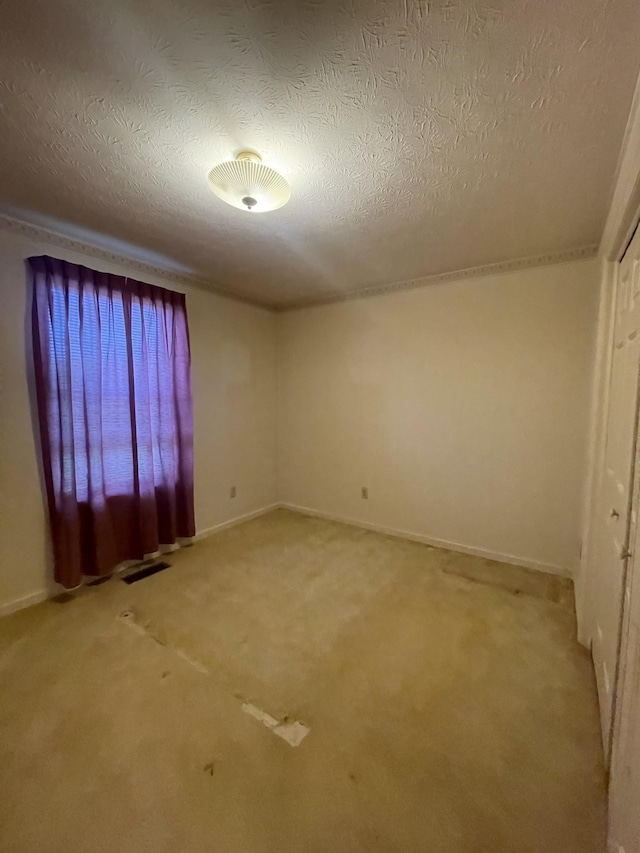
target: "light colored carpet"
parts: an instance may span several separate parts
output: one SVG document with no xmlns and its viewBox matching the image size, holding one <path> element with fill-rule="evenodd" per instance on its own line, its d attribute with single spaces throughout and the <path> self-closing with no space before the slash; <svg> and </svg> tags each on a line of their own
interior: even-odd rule
<svg viewBox="0 0 640 853">
<path fill-rule="evenodd" d="M 49 602 L 0 620 L 0 850 L 25 852 L 210 853 L 603 853 L 605 794 L 594 685 L 588 655 L 577 643 L 568 582 L 281 510 L 215 536 L 170 556 L 172 568 L 128 587 L 119 578 L 86 590 L 66 603 Z M 247 702 L 287 725 L 298 720 L 311 730 L 296 748 L 241 709 Z"/>
</svg>

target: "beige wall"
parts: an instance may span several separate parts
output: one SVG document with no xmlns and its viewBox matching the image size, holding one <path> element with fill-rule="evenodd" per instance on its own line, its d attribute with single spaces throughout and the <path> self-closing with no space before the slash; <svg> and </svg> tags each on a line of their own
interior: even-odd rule
<svg viewBox="0 0 640 853">
<path fill-rule="evenodd" d="M 201 532 L 233 518 L 265 507 L 276 501 L 276 340 L 276 317 L 271 313 L 195 289 L 177 286 L 130 270 L 129 275 L 186 292 L 191 339 L 195 429 L 195 497 L 197 530 Z M 26 237 L 0 231 L 0 613 L 22 599 L 34 600 L 52 588 L 46 517 L 34 442 L 27 376 L 30 355 L 25 326 L 27 320 L 25 258 L 34 254 L 49 254 L 107 271 L 127 273 L 127 268 L 36 242 Z M 237 485 L 237 498 L 229 499 L 229 486 Z"/>
<path fill-rule="evenodd" d="M 185 288 L 191 333 L 195 419 L 196 520 L 199 533 L 280 501 L 326 514 L 561 571 L 574 570 L 579 554 L 579 513 L 595 315 L 597 264 L 590 261 L 428 287 L 418 290 L 275 315 L 192 288 Z M 126 268 L 0 231 L 0 611 L 52 591 L 46 517 L 35 449 L 27 373 L 30 362 L 24 257 L 46 252 L 108 271 L 127 272 Z M 368 502 L 359 498 L 362 485 L 371 490 Z M 279 352 L 278 395 L 276 391 L 276 348 Z M 229 486 L 237 486 L 238 498 L 229 499 Z M 276 407 L 277 403 L 279 444 L 276 461 Z"/>
<path fill-rule="evenodd" d="M 584 476 L 589 394 L 595 336 L 598 266 L 595 260 L 448 283 L 405 292 L 290 312 L 279 317 L 279 500 L 330 515 L 393 530 L 538 567 L 570 573 L 579 560 L 581 493 Z M 369 501 L 360 499 L 361 485 L 369 488 Z"/>
</svg>

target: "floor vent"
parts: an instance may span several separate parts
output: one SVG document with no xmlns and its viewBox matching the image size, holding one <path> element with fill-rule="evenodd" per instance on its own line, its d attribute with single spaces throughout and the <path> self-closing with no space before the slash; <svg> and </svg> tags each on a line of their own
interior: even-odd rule
<svg viewBox="0 0 640 853">
<path fill-rule="evenodd" d="M 170 567 L 170 564 L 166 562 L 159 562 L 136 570 L 122 577 L 123 581 L 128 584 L 132 584 L 157 573 Z"/>
</svg>

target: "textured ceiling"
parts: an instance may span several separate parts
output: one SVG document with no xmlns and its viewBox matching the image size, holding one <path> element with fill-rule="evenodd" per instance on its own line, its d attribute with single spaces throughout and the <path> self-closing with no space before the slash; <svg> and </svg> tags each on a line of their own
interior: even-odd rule
<svg viewBox="0 0 640 853">
<path fill-rule="evenodd" d="M 345 0 L 341 2 L 253 0 L 100 0 L 0 0 L 0 207 L 23 218 L 128 248 L 236 292 L 270 304 L 294 302 L 470 267 L 588 245 L 599 241 L 640 58 L 640 4 L 635 0 Z M 208 190 L 206 174 L 215 163 L 249 147 L 289 178 L 293 194 L 289 205 L 270 214 L 249 214 L 223 204 Z"/>
</svg>

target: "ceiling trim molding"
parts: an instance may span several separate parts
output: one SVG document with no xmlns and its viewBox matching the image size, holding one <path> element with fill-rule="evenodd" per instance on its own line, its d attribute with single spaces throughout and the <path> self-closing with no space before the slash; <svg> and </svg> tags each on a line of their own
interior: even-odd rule
<svg viewBox="0 0 640 853">
<path fill-rule="evenodd" d="M 204 279 L 180 273 L 138 260 L 130 256 L 104 249 L 86 241 L 71 238 L 51 229 L 39 226 L 0 212 L 0 230 L 21 236 L 121 266 L 136 272 L 177 284 L 196 287 L 224 298 L 270 311 L 282 312 L 400 292 L 453 281 L 508 273 L 520 270 L 590 259 L 597 255 L 598 245 L 594 244 L 562 251 L 533 256 L 458 270 L 402 281 L 367 287 L 348 292 L 275 304 L 266 303 L 234 293 Z"/>
<path fill-rule="evenodd" d="M 0 230 L 28 238 L 114 264 L 151 277 L 158 277 L 175 284 L 192 286 L 231 300 L 272 311 L 275 307 L 229 291 L 212 282 L 185 274 L 177 273 L 157 265 L 150 264 L 126 255 L 101 248 L 91 243 L 66 236 L 56 231 L 21 220 L 0 212 Z"/>
<path fill-rule="evenodd" d="M 598 254 L 598 244 L 592 244 L 584 246 L 556 252 L 520 258 L 481 266 L 466 268 L 419 278 L 363 288 L 354 291 L 278 304 L 274 308 L 279 312 L 283 312 L 334 303 L 417 289 L 437 284 L 441 284 L 459 280 L 511 273 L 515 271 L 592 259 Z"/>
</svg>

